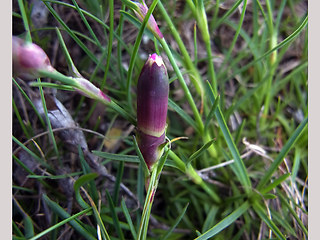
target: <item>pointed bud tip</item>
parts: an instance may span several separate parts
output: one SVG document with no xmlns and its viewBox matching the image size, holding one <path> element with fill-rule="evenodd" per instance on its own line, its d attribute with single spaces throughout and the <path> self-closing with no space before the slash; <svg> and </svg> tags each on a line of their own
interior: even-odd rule
<svg viewBox="0 0 320 240">
<path fill-rule="evenodd" d="M 160 56 L 155 53 L 151 54 L 153 55 L 149 55 L 149 57 L 147 61 L 148 65 L 151 66 L 155 63 L 156 63 L 158 67 L 164 66 L 165 67 L 164 63 L 161 56 Z"/>
</svg>

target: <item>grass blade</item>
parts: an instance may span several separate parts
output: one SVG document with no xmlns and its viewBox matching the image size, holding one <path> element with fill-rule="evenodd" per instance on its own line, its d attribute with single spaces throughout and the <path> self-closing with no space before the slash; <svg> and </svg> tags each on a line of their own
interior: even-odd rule
<svg viewBox="0 0 320 240">
<path fill-rule="evenodd" d="M 253 204 L 254 211 L 259 215 L 259 216 L 269 227 L 278 238 L 278 239 L 285 240 L 286 240 L 286 237 L 285 237 L 274 223 L 273 221 L 269 219 L 269 218 L 264 212 L 263 208 L 257 203 Z"/>
<path fill-rule="evenodd" d="M 269 185 L 262 190 L 261 191 L 262 194 L 268 193 L 270 191 L 280 184 L 287 179 L 290 175 L 290 173 L 286 173 L 288 174 L 285 174 L 281 176 L 277 179 L 275 180 Z"/>
<path fill-rule="evenodd" d="M 281 163 L 283 159 L 287 154 L 296 142 L 303 131 L 306 129 L 308 121 L 308 117 L 306 117 L 300 124 L 288 140 L 274 161 L 269 168 L 260 181 L 257 187 L 258 190 L 261 190 L 264 186 L 271 178 L 273 174 Z"/>
<path fill-rule="evenodd" d="M 179 114 L 181 118 L 182 118 L 191 126 L 198 132 L 200 132 L 199 128 L 193 119 L 181 108 L 173 101 L 170 99 L 168 99 L 168 106 L 173 109 L 173 110 L 177 112 L 178 116 Z"/>
<path fill-rule="evenodd" d="M 244 213 L 248 210 L 250 206 L 248 202 L 245 202 L 240 206 L 233 212 L 217 224 L 206 232 L 196 238 L 196 240 L 205 240 L 209 238 L 214 236 L 233 223 Z"/>
<path fill-rule="evenodd" d="M 90 173 L 85 175 L 84 175 L 79 178 L 74 184 L 74 186 L 75 196 L 77 200 L 81 207 L 85 209 L 89 207 L 89 205 L 85 202 L 81 196 L 80 191 L 80 187 L 84 185 L 86 183 L 92 180 L 98 176 L 98 174 L 96 173 Z"/>
<path fill-rule="evenodd" d="M 139 159 L 145 175 L 145 177 L 150 176 L 150 172 L 146 163 L 144 160 L 143 156 L 140 150 L 136 139 L 134 135 L 133 137 L 133 140 L 135 149 Z"/>
<path fill-rule="evenodd" d="M 214 141 L 215 143 L 215 139 L 212 139 L 212 140 L 203 145 L 200 149 L 193 153 L 189 158 L 186 164 L 187 165 L 189 165 L 191 162 L 199 157 L 211 146 Z"/>
<path fill-rule="evenodd" d="M 119 221 L 115 208 L 112 198 L 108 190 L 106 190 L 107 200 L 108 198 L 109 207 L 113 221 L 113 225 L 116 230 L 117 233 L 120 239 L 124 239 L 124 236 L 121 228 L 120 225 Z"/>
<path fill-rule="evenodd" d="M 212 106 L 208 115 L 206 118 L 205 124 L 204 127 L 204 131 L 206 132 L 210 121 L 212 118 L 218 105 L 220 101 L 220 95 L 218 95 L 213 104 L 212 105 Z"/>
<path fill-rule="evenodd" d="M 251 183 L 244 164 L 241 158 L 238 150 L 234 142 L 230 132 L 227 126 L 220 108 L 218 104 L 215 114 L 217 120 L 224 137 L 230 151 L 234 159 L 235 167 L 236 170 L 235 173 L 245 190 L 248 194 L 251 190 Z M 210 100 L 213 104 L 215 101 L 215 97 L 213 91 L 209 82 L 207 80 L 207 88 Z"/>
<path fill-rule="evenodd" d="M 131 218 L 128 210 L 126 206 L 125 201 L 123 198 L 121 202 L 121 207 L 122 209 L 128 224 L 132 235 L 134 240 L 137 239 L 137 234 L 135 229 Z"/>
<path fill-rule="evenodd" d="M 28 240 L 34 240 L 38 239 L 43 236 L 56 229 L 61 226 L 62 226 L 67 223 L 68 223 L 78 217 L 91 211 L 93 210 L 90 208 L 88 208 L 84 210 L 67 218 L 64 220 L 48 228 L 42 232 L 31 238 Z M 88 239 L 96 239 L 92 237 Z"/>
<path fill-rule="evenodd" d="M 68 213 L 59 205 L 55 202 L 50 199 L 49 198 L 47 195 L 43 194 L 43 198 L 47 205 L 59 216 L 63 219 L 67 219 L 71 217 L 69 213 Z M 77 220 L 72 219 L 72 221 L 70 218 L 69 224 L 85 238 L 85 239 L 90 240 L 96 240 L 96 238 L 89 233 Z M 88 213 L 91 209 L 91 207 L 87 208 Z"/>
<path fill-rule="evenodd" d="M 45 1 L 43 2 L 47 7 L 48 9 L 54 17 L 63 27 L 68 33 L 72 38 L 83 50 L 90 58 L 93 61 L 97 64 L 98 64 L 98 61 L 94 54 L 88 49 L 85 45 L 73 32 L 60 17 L 56 11 L 46 2 Z"/>
<path fill-rule="evenodd" d="M 181 212 L 181 213 L 178 217 L 175 222 L 168 231 L 162 239 L 161 237 L 161 240 L 165 240 L 169 237 L 172 232 L 177 226 L 182 219 L 189 205 L 189 203 L 186 204 L 186 205 Z"/>
<path fill-rule="evenodd" d="M 92 152 L 93 154 L 102 158 L 108 159 L 116 161 L 120 161 L 132 163 L 140 163 L 139 157 L 138 156 L 130 155 L 115 154 L 106 152 L 96 151 L 93 150 Z"/>
<path fill-rule="evenodd" d="M 295 219 L 306 236 L 307 238 L 308 236 L 308 231 L 304 224 L 303 223 L 300 219 L 296 212 L 292 208 L 285 197 L 280 193 L 279 192 L 278 196 L 281 200 L 283 204 L 284 203 L 288 209 Z"/>
</svg>

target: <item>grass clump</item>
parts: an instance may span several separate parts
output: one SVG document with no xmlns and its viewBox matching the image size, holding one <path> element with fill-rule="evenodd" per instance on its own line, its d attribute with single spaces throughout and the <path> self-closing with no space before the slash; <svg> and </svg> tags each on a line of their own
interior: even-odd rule
<svg viewBox="0 0 320 240">
<path fill-rule="evenodd" d="M 38 79 L 24 79 L 22 75 L 12 77 L 13 151 L 13 184 L 12 235 L 16 239 L 308 239 L 308 193 L 308 77 L 307 73 L 308 29 L 307 3 L 303 1 L 218 1 L 149 1 L 136 3 L 128 0 L 118 1 L 32 1 L 14 0 L 13 5 L 13 34 L 27 42 L 37 44 L 46 52 L 55 71 L 50 73 L 41 72 Z M 151 169 L 145 164 L 136 139 L 137 81 L 148 56 L 154 53 L 162 57 L 169 79 L 169 92 L 166 137 L 162 155 Z"/>
</svg>

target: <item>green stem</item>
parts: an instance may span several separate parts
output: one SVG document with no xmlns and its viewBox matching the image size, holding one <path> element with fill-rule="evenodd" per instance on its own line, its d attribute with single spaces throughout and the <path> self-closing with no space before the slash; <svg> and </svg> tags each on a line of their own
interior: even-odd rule
<svg viewBox="0 0 320 240">
<path fill-rule="evenodd" d="M 190 55 L 187 50 L 181 38 L 179 33 L 175 27 L 169 15 L 168 15 L 166 10 L 161 2 L 158 2 L 158 7 L 164 19 L 167 23 L 170 30 L 175 40 L 178 45 L 182 55 L 183 55 L 183 60 L 186 66 L 187 70 L 191 72 L 189 75 L 192 82 L 197 91 L 201 96 L 202 101 L 203 101 L 204 89 L 203 83 L 202 83 L 200 74 L 199 73 L 192 61 Z"/>
<path fill-rule="evenodd" d="M 109 12 L 110 18 L 109 16 L 110 21 L 109 34 L 108 48 L 108 52 L 106 66 L 104 75 L 102 83 L 100 89 L 104 89 L 102 88 L 104 87 L 106 82 L 107 76 L 109 70 L 110 62 L 112 51 L 113 36 L 114 28 L 114 5 L 113 0 L 110 0 L 109 3 Z"/>
<path fill-rule="evenodd" d="M 263 114 L 264 117 L 261 120 L 261 126 L 263 127 L 265 124 L 269 111 L 270 105 L 272 98 L 272 90 L 271 92 L 272 83 L 275 71 L 275 67 L 274 66 L 276 62 L 277 58 L 277 50 L 275 50 L 270 56 L 269 61 L 269 65 L 270 73 L 269 78 L 267 81 L 267 85 L 265 89 L 266 96 L 264 105 Z M 267 24 L 269 31 L 270 40 L 269 44 L 269 48 L 270 50 L 277 46 L 277 33 L 274 29 L 273 22 L 272 23 L 273 16 L 271 7 L 270 2 L 271 1 L 267 0 L 266 3 L 268 14 Z"/>
<path fill-rule="evenodd" d="M 174 161 L 177 167 L 189 177 L 190 177 L 191 180 L 198 185 L 209 194 L 212 199 L 217 203 L 220 203 L 221 201 L 220 197 L 206 184 L 198 173 L 193 167 L 190 163 L 187 168 L 185 164 L 173 151 L 170 150 L 169 153 L 170 158 Z"/>
<path fill-rule="evenodd" d="M 61 168 L 63 166 L 61 158 L 60 158 L 58 149 L 52 129 L 51 123 L 49 117 L 48 110 L 46 104 L 46 102 L 43 90 L 41 84 L 39 87 L 39 90 L 42 102 L 43 108 L 45 115 L 45 117 L 47 124 L 49 134 L 49 138 L 51 139 L 53 146 L 55 152 L 59 162 Z M 40 78 L 37 79 L 38 83 L 42 83 L 41 82 Z"/>
<path fill-rule="evenodd" d="M 215 95 L 217 95 L 217 84 L 215 72 L 213 62 L 212 52 L 211 45 L 210 36 L 208 26 L 207 18 L 204 5 L 203 0 L 199 0 L 197 1 L 196 10 L 196 17 L 198 24 L 203 40 L 205 44 L 208 60 L 208 76 L 212 84 Z"/>
<path fill-rule="evenodd" d="M 197 123 L 201 134 L 203 134 L 204 126 L 202 121 L 201 116 L 198 110 L 191 94 L 186 83 L 185 82 L 181 72 L 175 61 L 175 60 L 171 52 L 169 47 L 164 38 L 158 38 L 158 39 L 167 55 L 174 70 L 177 75 L 179 82 L 185 94 L 187 100 L 190 105 L 191 108 L 194 115 L 195 120 Z"/>
<path fill-rule="evenodd" d="M 149 181 L 148 186 L 147 193 L 144 204 L 143 211 L 139 228 L 139 231 L 137 236 L 137 240 L 144 239 L 146 239 L 146 237 L 148 226 L 149 221 L 151 213 L 151 209 L 153 202 L 155 193 L 158 185 L 159 179 L 158 177 L 157 179 L 157 166 L 156 164 L 155 168 L 152 173 L 151 177 L 148 178 Z"/>
<path fill-rule="evenodd" d="M 26 14 L 24 5 L 23 0 L 18 0 L 18 2 L 21 14 L 23 21 L 24 27 L 26 31 L 26 41 L 28 42 L 32 42 L 32 39 L 29 26 L 28 21 L 27 15 Z"/>
<path fill-rule="evenodd" d="M 126 119 L 131 123 L 136 126 L 136 119 L 117 104 L 113 101 L 108 101 L 105 99 L 100 98 L 102 97 L 97 96 L 82 86 L 80 86 L 74 78 L 66 76 L 57 71 L 50 72 L 46 71 L 39 71 L 40 74 L 45 77 L 51 78 L 71 86 L 75 88 L 76 89 L 80 90 L 87 95 L 92 98 L 101 102 L 115 110 L 120 115 Z"/>
</svg>

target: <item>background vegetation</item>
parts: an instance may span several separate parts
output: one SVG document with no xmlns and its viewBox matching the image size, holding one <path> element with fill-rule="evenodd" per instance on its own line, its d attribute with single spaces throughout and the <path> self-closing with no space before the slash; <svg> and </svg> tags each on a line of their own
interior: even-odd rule
<svg viewBox="0 0 320 240">
<path fill-rule="evenodd" d="M 31 36 L 32 41 L 42 47 L 48 55 L 53 66 L 68 77 L 74 73 L 73 64 L 83 76 L 100 88 L 130 116 L 135 119 L 136 82 L 141 69 L 149 54 L 156 52 L 163 57 L 170 79 L 170 92 L 167 137 L 173 141 L 161 175 L 151 211 L 150 220 L 145 224 L 140 224 L 146 196 L 143 164 L 139 159 L 134 139 L 136 123 L 115 109 L 71 91 L 70 87 L 48 78 L 26 81 L 19 78 L 12 78 L 13 147 L 12 232 L 14 239 L 144 239 L 139 233 L 148 229 L 146 239 L 307 239 L 308 195 L 308 93 L 308 66 L 307 1 L 299 0 L 178 1 L 170 0 L 147 2 L 164 36 L 164 40 L 157 39 L 136 17 L 126 1 L 33 1 L 13 0 L 13 35 L 24 38 Z"/>
</svg>

